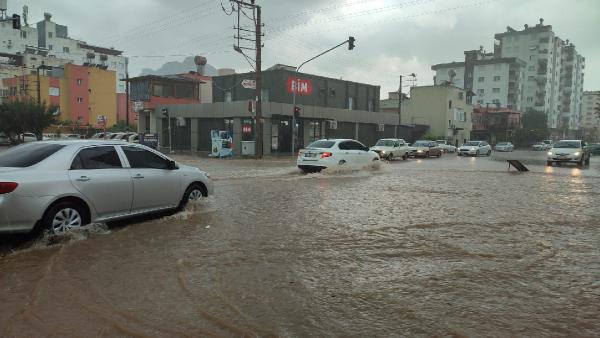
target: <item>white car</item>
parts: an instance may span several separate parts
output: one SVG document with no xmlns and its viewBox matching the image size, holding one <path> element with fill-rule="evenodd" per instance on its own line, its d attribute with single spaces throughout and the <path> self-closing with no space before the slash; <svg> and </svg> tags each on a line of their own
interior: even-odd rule
<svg viewBox="0 0 600 338">
<path fill-rule="evenodd" d="M 133 134 L 129 136 L 128 142 L 131 143 L 139 143 L 139 134 Z"/>
<path fill-rule="evenodd" d="M 371 150 L 359 142 L 351 139 L 323 139 L 311 143 L 305 148 L 300 150 L 297 159 L 297 166 L 306 173 L 311 172 L 317 172 L 327 168 L 348 168 L 354 170 L 359 170 L 379 163 L 379 154 Z"/>
<path fill-rule="evenodd" d="M 32 133 L 24 133 L 20 135 L 20 140 L 24 142 L 25 143 L 35 142 L 39 140 L 38 139 L 36 135 Z"/>
<path fill-rule="evenodd" d="M 475 156 L 477 157 L 481 155 L 485 155 L 490 156 L 492 151 L 491 146 L 485 141 L 468 141 L 460 147 L 458 152 L 458 156 Z"/>
<path fill-rule="evenodd" d="M 437 140 L 435 141 L 442 150 L 446 153 L 455 153 L 457 150 L 457 148 L 449 143 L 448 141 L 444 140 Z"/>
<path fill-rule="evenodd" d="M 536 142 L 532 147 L 533 150 L 536 151 L 540 151 L 547 150 L 547 145 L 545 143 L 541 142 Z"/>
<path fill-rule="evenodd" d="M 197 168 L 180 165 L 166 156 L 145 146 L 113 141 L 85 141 L 64 140 L 35 142 L 18 146 L 0 154 L 0 233 L 13 232 L 30 232 L 37 224 L 54 233 L 59 233 L 91 223 L 112 221 L 147 214 L 183 208 L 187 202 L 211 195 L 213 191 L 213 184 L 208 174 Z"/>
<path fill-rule="evenodd" d="M 369 149 L 379 154 L 380 158 L 384 158 L 388 160 L 393 160 L 394 158 L 401 157 L 404 161 L 409 157 L 410 149 L 406 142 L 402 139 L 397 139 L 391 138 L 389 139 L 381 139 L 372 147 Z"/>
<path fill-rule="evenodd" d="M 553 146 L 553 141 L 551 140 L 542 140 L 543 145 L 544 143 L 545 149 L 543 150 L 550 150 Z"/>
<path fill-rule="evenodd" d="M 575 163 L 581 168 L 584 164 L 589 165 L 591 153 L 584 141 L 578 140 L 562 140 L 557 142 L 556 142 L 547 154 L 547 165 L 552 166 L 554 162 L 558 164 L 565 162 Z"/>
<path fill-rule="evenodd" d="M 512 152 L 514 149 L 514 145 L 510 142 L 500 142 L 496 144 L 495 149 L 496 151 L 501 152 Z"/>
</svg>

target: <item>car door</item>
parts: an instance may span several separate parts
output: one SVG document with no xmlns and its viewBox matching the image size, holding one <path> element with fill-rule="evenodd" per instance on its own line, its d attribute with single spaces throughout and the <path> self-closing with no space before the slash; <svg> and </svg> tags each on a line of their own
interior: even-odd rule
<svg viewBox="0 0 600 338">
<path fill-rule="evenodd" d="M 122 151 L 126 157 L 130 167 L 129 171 L 133 182 L 133 195 L 132 212 L 137 213 L 161 209 L 177 207 L 183 195 L 181 184 L 181 177 L 178 169 L 169 169 L 169 160 L 151 151 L 139 146 L 121 146 Z"/>
<path fill-rule="evenodd" d="M 347 164 L 352 165 L 356 160 L 356 154 L 354 150 L 353 151 L 353 146 L 351 141 L 343 141 L 338 144 L 338 148 L 340 149 L 340 160 L 344 160 Z"/>
<path fill-rule="evenodd" d="M 73 160 L 69 172 L 69 179 L 72 184 L 91 204 L 99 218 L 109 218 L 128 214 L 131 209 L 133 192 L 131 175 L 127 169 L 123 167 L 123 163 L 114 146 L 95 146 L 81 149 L 77 154 Z"/>
<path fill-rule="evenodd" d="M 356 141 L 350 141 L 351 143 L 352 150 L 356 165 L 357 169 L 361 169 L 366 166 L 370 164 L 372 160 L 372 157 L 369 151 L 369 148 L 365 146 L 361 143 Z"/>
</svg>

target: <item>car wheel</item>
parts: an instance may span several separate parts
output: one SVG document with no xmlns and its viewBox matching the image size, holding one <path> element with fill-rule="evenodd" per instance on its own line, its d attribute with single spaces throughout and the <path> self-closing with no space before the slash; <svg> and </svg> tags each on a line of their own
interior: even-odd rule
<svg viewBox="0 0 600 338">
<path fill-rule="evenodd" d="M 179 205 L 178 209 L 183 210 L 191 200 L 193 202 L 200 200 L 205 197 L 207 197 L 207 193 L 205 188 L 199 184 L 191 184 L 186 190 Z"/>
<path fill-rule="evenodd" d="M 553 164 L 553 162 L 551 161 L 547 161 L 547 166 L 551 167 Z"/>
<path fill-rule="evenodd" d="M 492 155 L 491 154 L 491 150 L 488 150 L 487 155 L 488 156 Z"/>
<path fill-rule="evenodd" d="M 64 233 L 70 230 L 82 227 L 85 223 L 85 212 L 81 205 L 67 201 L 65 202 L 61 202 L 55 205 L 47 211 L 42 221 L 44 228 L 54 234 Z"/>
<path fill-rule="evenodd" d="M 393 153 L 390 153 L 387 157 L 387 159 L 388 161 L 392 161 L 393 159 Z"/>
<path fill-rule="evenodd" d="M 402 160 L 407 160 L 408 158 L 408 154 L 405 153 L 402 157 Z"/>
<path fill-rule="evenodd" d="M 577 162 L 577 166 L 578 168 L 582 168 L 584 165 L 584 160 L 583 155 L 579 162 Z"/>
<path fill-rule="evenodd" d="M 440 158 L 442 156 L 442 152 L 440 151 L 437 156 L 437 158 Z"/>
<path fill-rule="evenodd" d="M 425 154 L 425 158 L 429 158 L 430 154 L 429 156 L 429 152 L 426 152 Z"/>
<path fill-rule="evenodd" d="M 590 159 L 591 155 L 589 156 L 588 157 L 585 161 L 585 165 L 589 165 L 590 163 Z"/>
</svg>

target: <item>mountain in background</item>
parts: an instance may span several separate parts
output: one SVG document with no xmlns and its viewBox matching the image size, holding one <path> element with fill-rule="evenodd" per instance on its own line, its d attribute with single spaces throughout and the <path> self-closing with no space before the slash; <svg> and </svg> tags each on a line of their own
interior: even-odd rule
<svg viewBox="0 0 600 338">
<path fill-rule="evenodd" d="M 149 68 L 142 69 L 140 76 L 151 75 L 169 75 L 176 74 L 187 73 L 191 71 L 197 71 L 197 67 L 194 62 L 194 58 L 195 57 L 191 56 L 186 58 L 181 62 L 176 61 L 168 62 L 163 65 L 158 69 L 154 70 Z M 205 75 L 210 76 L 217 76 L 217 69 L 211 65 L 207 64 L 205 67 Z"/>
</svg>

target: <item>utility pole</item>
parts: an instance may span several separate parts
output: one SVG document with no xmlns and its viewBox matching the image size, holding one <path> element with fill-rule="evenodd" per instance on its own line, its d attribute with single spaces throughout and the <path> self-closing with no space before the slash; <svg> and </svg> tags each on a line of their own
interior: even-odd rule
<svg viewBox="0 0 600 338">
<path fill-rule="evenodd" d="M 401 120 L 402 104 L 402 89 L 403 77 L 404 75 L 400 75 L 399 78 L 399 83 L 398 96 L 399 94 L 398 103 L 398 119 L 399 117 L 398 124 L 398 128 L 396 133 L 396 137 L 400 137 Z M 413 77 L 414 80 L 416 77 L 415 73 L 411 73 L 410 75 L 405 75 L 407 76 Z"/>
<path fill-rule="evenodd" d="M 262 87 L 261 52 L 262 47 L 261 38 L 261 6 L 256 6 L 256 54 L 256 118 L 256 158 L 263 158 L 263 130 L 262 107 Z"/>
<path fill-rule="evenodd" d="M 247 2 L 244 0 L 230 0 L 232 10 L 228 11 L 222 6 L 223 10 L 227 15 L 231 15 L 237 11 L 237 20 L 238 24 L 234 28 L 238 34 L 235 37 L 237 43 L 233 46 L 235 51 L 243 55 L 250 65 L 254 68 L 255 74 L 255 81 L 256 85 L 255 92 L 256 109 L 255 118 L 255 154 L 256 158 L 263 158 L 264 146 L 262 108 L 262 71 L 261 67 L 262 59 L 262 35 L 261 6 L 255 4 L 255 0 L 251 0 Z M 243 28 L 240 22 L 242 15 L 252 20 L 254 30 Z M 253 61 L 243 50 L 254 50 L 256 54 Z M 242 41 L 250 41 L 255 43 L 253 47 L 242 46 Z M 252 11 L 252 17 L 244 12 L 245 8 Z M 251 39 L 247 33 L 255 33 L 255 38 Z"/>
<path fill-rule="evenodd" d="M 128 132 L 129 130 L 129 122 L 130 104 L 130 99 L 129 80 L 128 65 L 128 61 L 127 57 L 125 61 L 126 73 L 126 125 Z M 139 120 L 138 123 L 139 125 Z"/>
</svg>

